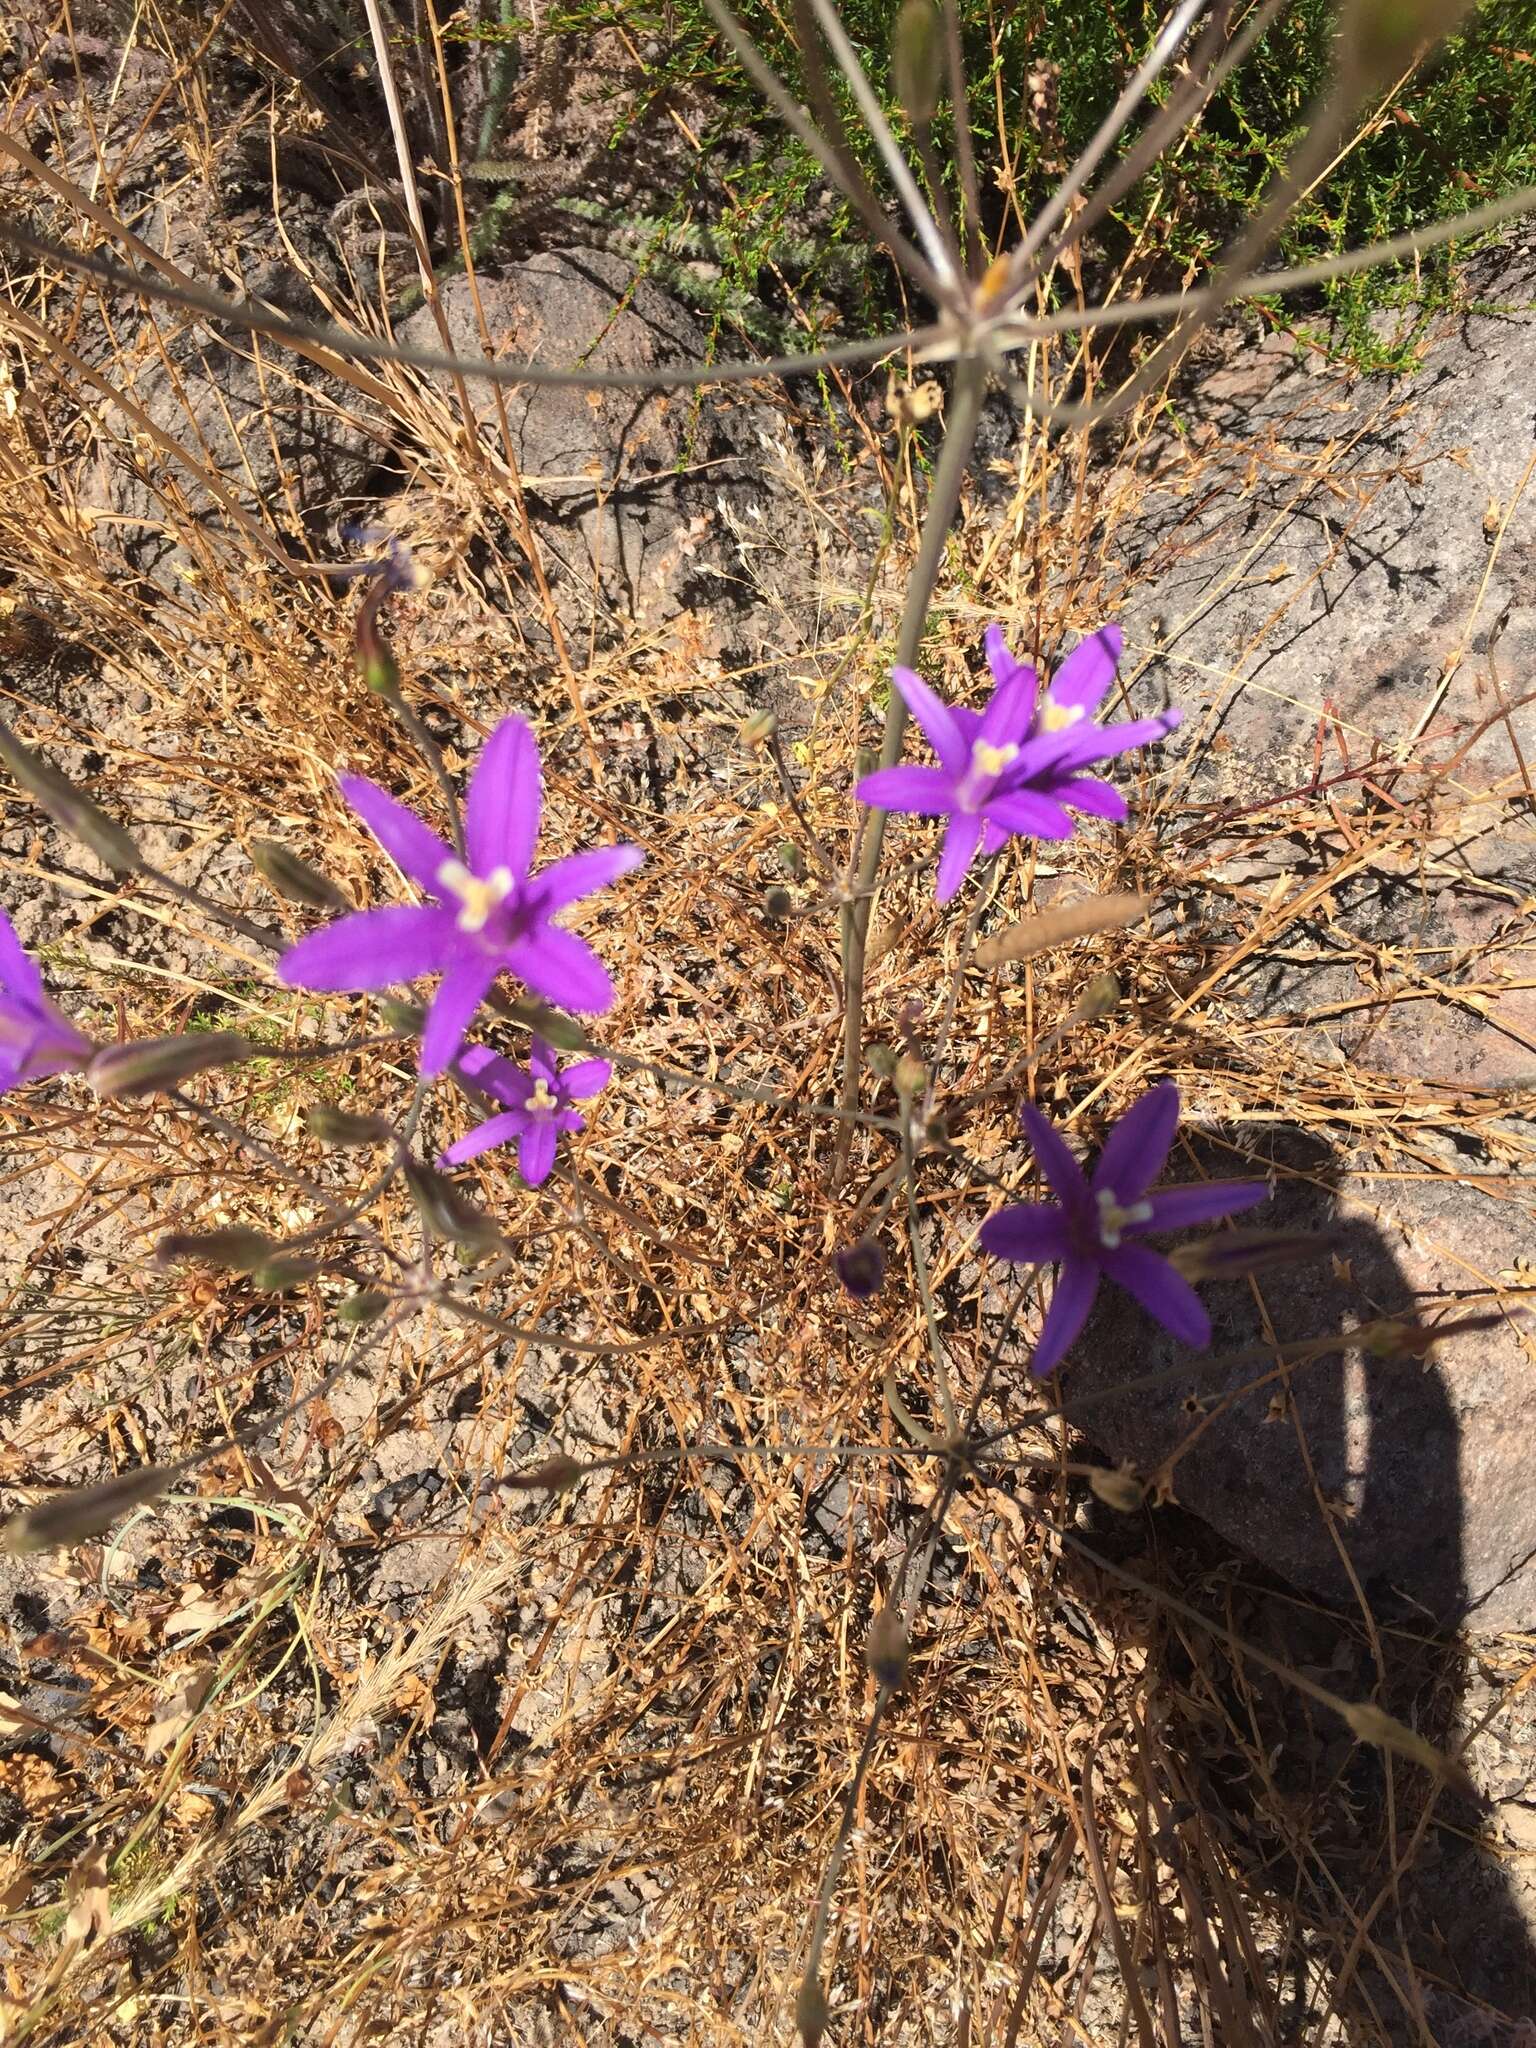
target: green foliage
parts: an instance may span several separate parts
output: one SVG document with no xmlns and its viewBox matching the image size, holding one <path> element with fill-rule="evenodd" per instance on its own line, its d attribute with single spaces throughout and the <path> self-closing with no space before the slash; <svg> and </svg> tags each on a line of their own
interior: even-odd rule
<svg viewBox="0 0 1536 2048">
<path fill-rule="evenodd" d="M 874 330 L 891 319 L 889 271 L 865 258 L 849 266 L 864 237 L 845 206 L 813 216 L 823 180 L 802 149 L 787 140 L 721 42 L 702 0 L 568 0 L 540 11 L 543 35 L 621 28 L 643 64 L 645 92 L 615 82 L 614 145 L 687 93 L 717 111 L 666 218 L 646 222 L 658 259 L 676 250 L 678 238 L 707 224 L 720 274 L 709 299 L 716 328 L 753 329 L 742 309 L 782 295 L 774 280 L 788 278 L 802 307 L 833 291 L 845 321 Z M 1463 30 L 1383 108 L 1362 110 L 1362 136 L 1291 218 L 1276 254 L 1298 263 L 1440 219 L 1536 178 L 1536 26 L 1529 0 L 1484 0 Z M 960 0 L 973 121 L 984 176 L 1010 168 L 984 192 L 988 237 L 1007 244 L 1080 149 L 1155 33 L 1164 10 L 1150 0 L 1095 0 L 1054 7 L 1044 1 Z M 1296 0 L 1166 163 L 1140 181 L 1101 239 L 1111 261 L 1135 252 L 1148 281 L 1166 285 L 1207 264 L 1258 200 L 1327 82 L 1335 14 L 1328 0 Z M 1448 257 L 1440 253 L 1426 279 L 1391 271 L 1340 281 L 1323 295 L 1353 357 L 1373 363 L 1392 356 L 1370 321 L 1375 311 L 1442 291 Z M 901 131 L 889 64 L 897 0 L 841 0 L 844 23 Z M 737 0 L 740 13 L 782 75 L 798 79 L 789 8 L 774 0 Z M 878 170 L 857 122 L 848 129 L 878 185 Z M 933 133 L 942 148 L 948 113 L 942 106 Z M 814 248 L 805 250 L 806 220 L 815 218 Z"/>
</svg>

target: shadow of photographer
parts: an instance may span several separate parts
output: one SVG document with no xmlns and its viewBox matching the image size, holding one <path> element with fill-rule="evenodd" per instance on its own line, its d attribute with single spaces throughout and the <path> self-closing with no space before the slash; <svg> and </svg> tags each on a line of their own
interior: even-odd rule
<svg viewBox="0 0 1536 2048">
<path fill-rule="evenodd" d="M 1270 1230 L 1327 1232 L 1332 1256 L 1203 1290 L 1215 1332 L 1207 1359 L 1194 1358 L 1115 1290 L 1106 1287 L 1061 1382 L 1065 1416 L 1110 1457 L 1170 1482 L 1178 1505 L 1132 1521 L 1095 1509 L 1106 1554 L 1144 1547 L 1159 1585 L 1174 1583 L 1212 1622 L 1350 1701 L 1370 1700 L 1440 1749 L 1455 1752 L 1468 1735 L 1466 1627 L 1509 1618 L 1517 1600 L 1530 1507 L 1516 1403 L 1523 1365 L 1515 1332 L 1482 1296 L 1461 1310 L 1453 1286 L 1427 1284 L 1412 1230 L 1388 1233 L 1346 1198 L 1344 1163 L 1317 1137 L 1285 1128 L 1265 1142 L 1276 1194 L 1251 1220 Z M 1163 1781 L 1153 1804 L 1172 1820 L 1156 1841 L 1162 1861 L 1219 1865 L 1273 1931 L 1263 1969 L 1228 1967 L 1228 1989 L 1251 2039 L 1523 2048 L 1536 2003 L 1536 1890 L 1486 1849 L 1487 1805 L 1436 1785 L 1433 1773 L 1356 1740 L 1338 1717 L 1250 1659 L 1231 1656 L 1173 1617 L 1161 1655 L 1154 1740 L 1142 1764 Z M 1474 1223 L 1482 1267 L 1510 1263 L 1530 1224 L 1515 1203 Z M 1388 1319 L 1402 1328 L 1402 1342 L 1362 1339 L 1298 1361 L 1295 1349 Z M 1195 1139 L 1190 1154 L 1215 1178 L 1234 1173 L 1231 1150 Z M 1465 1486 L 1477 1486 L 1479 1522 L 1470 1544 Z M 1443 1229 L 1445 1196 L 1415 1187 Z M 1432 1348 L 1419 1335 L 1445 1323 L 1460 1331 Z"/>
</svg>

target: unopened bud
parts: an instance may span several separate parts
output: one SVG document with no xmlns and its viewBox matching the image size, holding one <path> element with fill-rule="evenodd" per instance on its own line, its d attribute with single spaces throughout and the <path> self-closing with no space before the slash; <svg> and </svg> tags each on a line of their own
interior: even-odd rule
<svg viewBox="0 0 1536 2048">
<path fill-rule="evenodd" d="M 782 921 L 789 917 L 794 907 L 794 899 L 789 891 L 781 887 L 772 887 L 766 891 L 764 898 L 764 914 L 773 921 Z"/>
<path fill-rule="evenodd" d="M 500 1243 L 500 1235 L 492 1219 L 463 1195 L 449 1178 L 415 1159 L 406 1159 L 403 1170 L 405 1179 L 424 1223 L 438 1237 L 478 1251 L 492 1248 Z"/>
<path fill-rule="evenodd" d="M 307 1130 L 318 1142 L 346 1147 L 376 1145 L 387 1141 L 391 1135 L 391 1127 L 387 1119 L 380 1116 L 355 1114 L 328 1104 L 313 1104 L 306 1107 L 304 1117 Z"/>
<path fill-rule="evenodd" d="M 798 845 L 789 839 L 780 842 L 776 852 L 776 857 L 781 870 L 796 879 L 805 873 L 805 859 Z"/>
<path fill-rule="evenodd" d="M 390 592 L 389 579 L 382 579 L 364 602 L 358 614 L 355 633 L 355 648 L 361 679 L 370 691 L 387 698 L 398 696 L 400 677 L 398 666 L 380 628 L 380 618 L 383 602 Z"/>
<path fill-rule="evenodd" d="M 507 1476 L 503 1483 L 514 1490 L 565 1492 L 578 1482 L 587 1468 L 567 1454 L 558 1454 L 536 1466 Z"/>
<path fill-rule="evenodd" d="M 378 1321 L 391 1307 L 391 1296 L 379 1290 L 359 1290 L 337 1304 L 335 1312 L 337 1321 L 348 1327 L 364 1327 Z"/>
<path fill-rule="evenodd" d="M 924 1063 L 911 1053 L 904 1053 L 896 1061 L 893 1074 L 894 1085 L 900 1098 L 909 1099 L 920 1093 L 926 1084 L 927 1072 Z"/>
<path fill-rule="evenodd" d="M 6 726 L 0 723 L 0 757 L 19 786 L 32 796 L 62 830 L 81 842 L 108 867 L 119 873 L 135 873 L 143 866 L 143 858 L 130 835 L 48 763 L 14 736 Z"/>
<path fill-rule="evenodd" d="M 424 1007 L 396 998 L 384 997 L 379 1004 L 381 1018 L 388 1028 L 410 1036 L 419 1035 L 425 1020 Z"/>
<path fill-rule="evenodd" d="M 872 1239 L 867 1238 L 834 1253 L 834 1268 L 846 1292 L 856 1300 L 867 1300 L 879 1291 L 885 1275 L 885 1261 L 879 1245 Z"/>
<path fill-rule="evenodd" d="M 1094 1467 L 1088 1475 L 1090 1488 L 1096 1497 L 1118 1513 L 1130 1514 L 1140 1509 L 1146 1499 L 1146 1486 L 1134 1473 L 1120 1469 Z"/>
<path fill-rule="evenodd" d="M 157 1497 L 169 1487 L 178 1475 L 175 1466 L 148 1466 L 125 1472 L 93 1485 L 61 1490 L 30 1508 L 19 1511 L 0 1530 L 0 1550 L 16 1556 L 85 1542 L 102 1533 L 118 1516 Z"/>
<path fill-rule="evenodd" d="M 509 1015 L 557 1050 L 579 1052 L 590 1050 L 590 1043 L 581 1025 L 564 1013 L 536 1002 L 519 999 L 508 1004 Z"/>
<path fill-rule="evenodd" d="M 1378 79 L 1394 79 L 1409 68 L 1423 49 L 1446 38 L 1469 10 L 1472 0 L 1349 0 L 1340 17 L 1340 47 L 1346 74 L 1352 69 L 1361 88 Z"/>
<path fill-rule="evenodd" d="M 931 0 L 905 0 L 896 21 L 892 39 L 892 74 L 897 100 L 914 126 L 923 127 L 931 123 L 938 104 L 942 76 L 941 27 L 938 10 Z"/>
<path fill-rule="evenodd" d="M 879 765 L 879 756 L 876 751 L 867 747 L 862 747 L 857 750 L 855 761 L 855 778 L 861 779 L 875 772 Z"/>
<path fill-rule="evenodd" d="M 155 1258 L 159 1264 L 194 1262 L 238 1272 L 250 1272 L 269 1258 L 275 1249 L 272 1240 L 256 1230 L 242 1227 L 230 1227 L 199 1233 L 169 1233 L 156 1245 Z"/>
<path fill-rule="evenodd" d="M 1208 1280 L 1239 1278 L 1323 1256 L 1338 1241 L 1332 1234 L 1301 1231 L 1234 1230 L 1178 1246 L 1168 1255 L 1176 1270 L 1193 1285 Z"/>
<path fill-rule="evenodd" d="M 874 1042 L 867 1046 L 865 1053 L 865 1062 L 871 1072 L 880 1080 L 890 1080 L 894 1074 L 897 1060 L 896 1050 L 887 1042 Z"/>
<path fill-rule="evenodd" d="M 741 723 L 738 729 L 738 737 L 744 745 L 755 747 L 763 744 L 773 736 L 777 729 L 777 719 L 773 711 L 763 710 L 751 715 Z"/>
<path fill-rule="evenodd" d="M 1084 1019 L 1094 1019 L 1109 1014 L 1121 1002 L 1123 991 L 1119 979 L 1111 972 L 1106 971 L 1091 977 L 1084 989 L 1080 1007 Z"/>
<path fill-rule="evenodd" d="M 130 1099 L 175 1088 L 199 1072 L 256 1056 L 260 1049 L 238 1033 L 206 1032 L 127 1042 L 102 1049 L 91 1060 L 85 1072 L 94 1092 L 103 1099 Z"/>
<path fill-rule="evenodd" d="M 320 872 L 280 842 L 268 839 L 256 839 L 250 842 L 248 853 L 254 867 L 275 893 L 288 900 L 317 911 L 345 911 L 351 908 L 349 900 L 341 890 Z"/>
<path fill-rule="evenodd" d="M 252 1286 L 261 1291 L 281 1294 L 292 1291 L 314 1278 L 320 1270 L 319 1260 L 279 1254 L 254 1268 L 250 1275 Z"/>
<path fill-rule="evenodd" d="M 910 1641 L 896 1605 L 891 1604 L 882 1608 L 871 1625 L 865 1648 L 865 1665 L 880 1685 L 898 1691 L 905 1685 L 910 1657 Z"/>
<path fill-rule="evenodd" d="M 804 2048 L 818 2048 L 830 2020 L 830 2009 L 826 1995 L 818 1979 L 812 1974 L 802 1979 L 797 1992 L 795 2012 L 797 2030 Z"/>
</svg>

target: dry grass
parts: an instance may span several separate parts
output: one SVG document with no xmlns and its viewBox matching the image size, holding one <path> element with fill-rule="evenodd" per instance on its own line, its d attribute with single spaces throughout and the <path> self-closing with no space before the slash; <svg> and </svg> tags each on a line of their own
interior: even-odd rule
<svg viewBox="0 0 1536 2048">
<path fill-rule="evenodd" d="M 53 1753 L 0 1701 L 14 1846 L 1 1866 L 5 2025 L 30 2041 L 757 2040 L 788 2035 L 812 1909 L 876 1696 L 863 1639 L 945 1480 L 895 1425 L 883 1381 L 926 1415 L 931 1376 L 899 1212 L 886 1228 L 897 1280 L 863 1310 L 840 1295 L 826 1258 L 857 1229 L 895 1154 L 879 1120 L 860 1130 L 841 1192 L 829 1190 L 832 1122 L 711 1088 L 723 1076 L 809 1104 L 835 1099 L 841 1025 L 833 916 L 763 917 L 789 820 L 766 755 L 736 738 L 745 711 L 778 704 L 816 833 L 839 848 L 911 537 L 897 445 L 865 429 L 841 477 L 799 455 L 787 400 L 778 488 L 802 497 L 851 560 L 867 560 L 865 507 L 896 500 L 896 536 L 871 597 L 827 587 L 796 612 L 803 649 L 727 679 L 701 653 L 707 620 L 639 631 L 610 616 L 578 639 L 550 603 L 508 432 L 466 443 L 461 406 L 411 370 L 343 371 L 357 419 L 385 428 L 409 483 L 400 517 L 433 586 L 394 607 L 407 688 L 461 775 L 479 734 L 515 705 L 546 741 L 549 848 L 616 831 L 646 846 L 646 869 L 594 930 L 623 990 L 604 1039 L 699 1082 L 621 1075 L 553 1190 L 531 1197 L 492 1154 L 477 1179 L 507 1243 L 492 1267 L 458 1271 L 461 1302 L 550 1335 L 519 1342 L 442 1304 L 382 1336 L 342 1334 L 330 1311 L 356 1279 L 420 1250 L 413 1210 L 392 1188 L 336 1274 L 279 1300 L 234 1277 L 151 1262 L 161 1232 L 233 1221 L 305 1231 L 367 1181 L 375 1163 L 305 1137 L 305 1099 L 405 1114 L 411 1064 L 386 1053 L 208 1080 L 200 1098 L 277 1150 L 294 1182 L 195 1117 L 88 1102 L 74 1086 L 6 1100 L 8 1430 L 0 1476 L 25 1488 L 185 1454 L 341 1375 L 261 1446 L 205 1466 L 174 1500 L 38 1572 L 33 1598 L 68 1621 L 13 1647 L 23 1670 L 76 1678 L 51 1715 Z M 973 1239 L 992 1197 L 954 1158 L 931 1154 L 918 1183 L 949 1368 L 963 1404 L 1002 1356 L 984 1421 L 1029 1427 L 950 1499 L 917 1622 L 910 1683 L 885 1714 L 836 1897 L 828 1973 L 839 2041 L 1312 2043 L 1423 2038 L 1434 1975 L 1404 1957 L 1400 1899 L 1438 1797 L 1432 1774 L 1352 1745 L 1319 1714 L 1305 1771 L 1274 1745 L 1311 1712 L 1230 1647 L 1272 1613 L 1177 1520 L 1116 1521 L 1066 1468 L 1083 1454 L 1032 1388 Z M 191 415 L 174 444 L 134 412 L 134 391 L 186 323 L 72 280 L 11 271 L 1 312 L 20 402 L 0 429 L 10 646 L 4 714 L 136 830 L 164 868 L 264 922 L 287 923 L 238 850 L 275 834 L 368 902 L 392 881 L 333 790 L 345 762 L 434 814 L 432 774 L 352 670 L 353 595 L 330 596 L 308 570 L 297 506 L 224 504 Z M 998 930 L 1063 890 L 1155 894 L 1157 920 L 958 982 L 940 1105 L 964 1158 L 1017 1184 L 1016 1103 L 1025 1086 L 1069 1109 L 1084 1138 L 1165 1073 L 1229 1149 L 1261 1163 L 1282 1124 L 1371 1160 L 1388 1214 L 1395 1175 L 1463 1177 L 1432 1139 L 1463 1138 L 1508 1175 L 1532 1170 L 1518 1091 L 1439 1086 L 1322 1058 L 1309 1019 L 1252 1019 L 1242 977 L 1320 923 L 1382 1020 L 1398 1005 L 1493 1002 L 1533 932 L 1527 897 L 1477 963 L 1386 960 L 1340 905 L 1362 871 L 1412 875 L 1459 823 L 1520 799 L 1518 771 L 1466 753 L 1341 767 L 1321 703 L 1317 786 L 1216 817 L 1188 789 L 1205 741 L 1140 777 L 1131 826 L 1006 866 L 988 920 Z M 1 853 L 6 902 L 49 907 L 51 982 L 88 1029 L 156 1033 L 215 1019 L 286 1042 L 340 1032 L 344 1012 L 280 991 L 249 942 L 94 867 L 16 800 Z M 969 495 L 934 620 L 932 673 L 960 687 L 981 620 L 1048 647 L 1115 609 L 1117 538 L 1142 508 L 1149 413 L 1112 469 L 1074 438 L 1027 437 L 1000 513 Z M 869 990 L 874 1031 L 931 1036 L 963 963 L 919 873 L 882 895 Z M 1321 1667 L 1454 1693 L 1444 1666 L 1361 1603 L 1357 1616 L 1297 1620 Z M 95 462 L 130 465 L 186 557 L 175 583 L 152 592 L 123 572 Z M 551 1499 L 503 1485 L 549 1452 L 761 1445 L 765 1454 L 608 1470 Z M 172 76 L 194 187 L 241 138 L 210 133 L 196 64 Z M 1310 863 L 1294 888 L 1221 881 L 1215 861 L 1286 844 Z M 443 1482 L 419 1522 L 365 1513 L 381 1487 L 422 1465 Z M 78 226 L 85 200 L 12 165 L 6 198 Z M 311 375 L 294 353 L 248 343 L 278 409 Z M 1447 1312 L 1510 1309 L 1520 1283 L 1472 1270 Z M 1515 1646 L 1488 1654 L 1511 1696 L 1536 1670 Z M 1123 998 L 1085 1019 L 1085 987 L 1108 970 Z M 1064 349 L 1034 373 L 1058 390 L 1081 368 Z M 337 316 L 378 322 L 364 278 Z M 1176 480 L 1199 502 L 1202 457 Z M 458 1110 L 428 1110 L 434 1146 Z M 927 844 L 894 834 L 893 866 Z"/>
</svg>

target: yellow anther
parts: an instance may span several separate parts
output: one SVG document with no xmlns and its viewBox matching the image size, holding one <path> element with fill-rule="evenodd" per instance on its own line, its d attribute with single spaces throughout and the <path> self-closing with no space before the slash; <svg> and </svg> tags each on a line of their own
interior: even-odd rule
<svg viewBox="0 0 1536 2048">
<path fill-rule="evenodd" d="M 972 765 L 975 770 L 987 776 L 999 776 L 1018 755 L 1019 749 L 1015 743 L 998 747 L 979 740 L 974 743 L 972 753 Z"/>
<path fill-rule="evenodd" d="M 558 1106 L 556 1099 L 549 1091 L 546 1081 L 541 1076 L 536 1082 L 527 1102 L 527 1108 L 534 1111 L 554 1111 Z"/>
<path fill-rule="evenodd" d="M 1056 703 L 1048 693 L 1042 699 L 1037 718 L 1039 729 L 1045 733 L 1052 733 L 1066 729 L 1078 722 L 1085 716 L 1085 706 L 1067 706 Z"/>
</svg>

